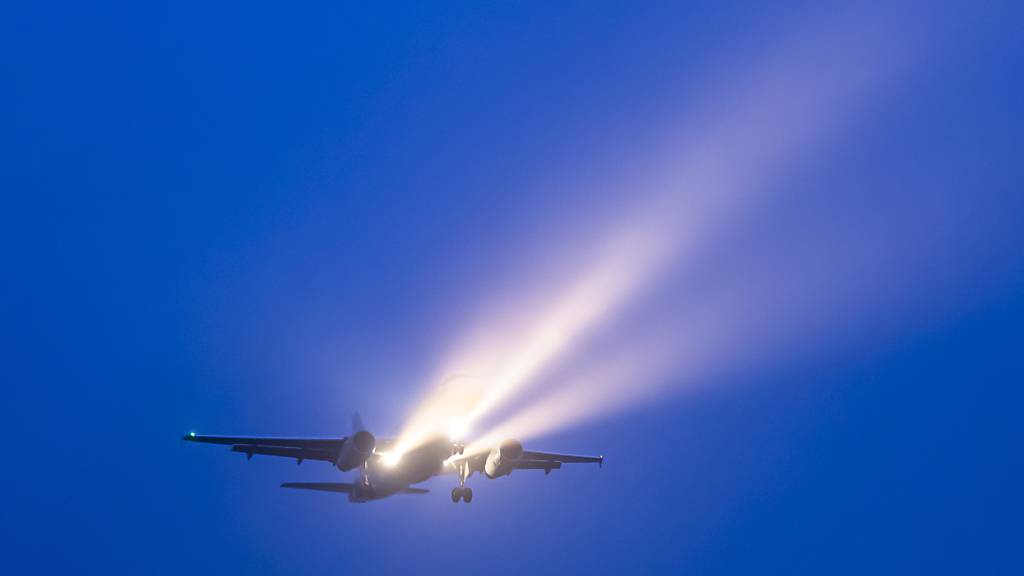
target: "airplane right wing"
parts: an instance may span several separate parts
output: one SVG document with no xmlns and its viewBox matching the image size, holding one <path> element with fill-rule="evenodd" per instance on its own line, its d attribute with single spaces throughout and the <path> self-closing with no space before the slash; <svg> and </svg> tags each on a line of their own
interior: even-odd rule
<svg viewBox="0 0 1024 576">
<path fill-rule="evenodd" d="M 603 456 L 583 456 L 559 454 L 534 451 L 523 451 L 521 457 L 517 460 L 513 466 L 514 469 L 527 469 L 544 470 L 545 474 L 549 474 L 552 470 L 561 468 L 563 464 L 578 463 L 596 463 L 601 467 L 603 464 Z"/>
<path fill-rule="evenodd" d="M 225 445 L 231 446 L 231 451 L 243 453 L 250 459 L 254 454 L 293 458 L 300 462 L 304 460 L 319 460 L 333 463 L 337 461 L 341 448 L 349 438 L 297 438 L 263 437 L 210 436 L 191 433 L 181 438 L 186 441 Z"/>
</svg>

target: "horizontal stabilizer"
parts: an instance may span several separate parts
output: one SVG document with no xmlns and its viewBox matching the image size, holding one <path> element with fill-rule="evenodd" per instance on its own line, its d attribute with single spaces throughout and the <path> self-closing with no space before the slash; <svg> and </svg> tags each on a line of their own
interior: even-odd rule
<svg viewBox="0 0 1024 576">
<path fill-rule="evenodd" d="M 356 485 L 351 483 L 329 482 L 288 482 L 280 484 L 282 488 L 287 488 L 323 491 L 341 493 L 352 493 Z M 429 490 L 420 488 L 408 487 L 398 492 L 402 494 L 427 494 Z"/>
<path fill-rule="evenodd" d="M 282 488 L 287 488 L 313 490 L 343 493 L 351 493 L 354 489 L 356 485 L 349 483 L 306 482 L 288 482 L 280 484 Z"/>
</svg>

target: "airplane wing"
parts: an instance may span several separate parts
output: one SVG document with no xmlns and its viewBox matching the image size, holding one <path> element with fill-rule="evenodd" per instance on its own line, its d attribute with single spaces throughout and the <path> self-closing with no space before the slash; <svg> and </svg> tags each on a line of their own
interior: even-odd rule
<svg viewBox="0 0 1024 576">
<path fill-rule="evenodd" d="M 550 474 L 551 470 L 560 469 L 563 464 L 574 463 L 597 463 L 599 466 L 603 466 L 603 456 L 585 456 L 569 455 L 532 451 L 523 451 L 522 455 L 515 463 L 513 467 L 516 469 L 531 469 L 544 470 L 545 474 Z"/>
<path fill-rule="evenodd" d="M 586 456 L 570 455 L 532 451 L 523 451 L 519 462 L 533 463 L 532 462 L 552 464 L 559 464 L 559 466 L 551 466 L 551 468 L 560 468 L 560 464 L 575 463 L 596 463 L 601 467 L 603 464 L 603 456 Z M 546 468 L 546 466 L 537 466 L 533 468 Z"/>
<path fill-rule="evenodd" d="M 535 469 L 544 470 L 547 475 L 552 470 L 561 468 L 562 464 L 561 462 L 553 461 L 529 460 L 519 460 L 513 465 L 514 469 Z"/>
<path fill-rule="evenodd" d="M 334 438 L 304 438 L 258 437 L 211 436 L 192 433 L 183 437 L 185 441 L 226 445 L 230 445 L 234 452 L 245 453 L 249 459 L 255 454 L 295 458 L 300 464 L 302 460 L 320 460 L 330 462 L 336 462 L 340 451 L 347 439 L 346 437 Z"/>
<path fill-rule="evenodd" d="M 586 456 L 572 455 L 533 451 L 523 451 L 520 457 L 512 464 L 513 469 L 529 469 L 544 470 L 546 474 L 555 469 L 560 469 L 563 464 L 586 463 L 597 463 L 599 467 L 603 465 L 603 456 Z M 468 461 L 471 468 L 478 471 L 483 470 L 488 453 L 484 452 L 465 456 L 459 456 L 452 459 L 455 464 Z"/>
</svg>

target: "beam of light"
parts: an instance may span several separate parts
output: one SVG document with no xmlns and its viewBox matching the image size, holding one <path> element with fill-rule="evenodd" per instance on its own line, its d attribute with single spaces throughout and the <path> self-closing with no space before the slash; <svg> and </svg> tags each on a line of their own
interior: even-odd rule
<svg viewBox="0 0 1024 576">
<path fill-rule="evenodd" d="M 640 325 L 620 334 L 632 345 L 622 348 L 614 339 L 554 376 L 556 382 L 503 420 L 489 427 L 465 447 L 464 454 L 475 454 L 487 451 L 508 437 L 528 441 L 609 415 L 630 410 L 659 398 L 691 392 L 715 379 L 756 366 L 764 366 L 763 357 L 773 357 L 771 346 L 784 346 L 778 326 L 786 322 L 791 330 L 798 321 L 792 316 L 793 306 L 780 301 L 780 295 L 788 291 L 795 298 L 803 298 L 796 277 L 790 277 L 791 282 L 783 289 L 762 290 L 762 285 L 745 281 L 717 282 L 714 294 L 696 294 L 674 309 L 671 316 L 660 318 L 644 318 Z M 835 298 L 818 302 L 814 307 L 821 310 L 840 303 Z M 798 306 L 806 311 L 809 305 L 804 299 Z"/>
<path fill-rule="evenodd" d="M 837 133 L 892 70 L 886 63 L 882 45 L 864 45 L 865 28 L 854 27 L 820 32 L 752 71 L 735 85 L 708 100 L 728 103 L 718 118 L 704 119 L 705 130 L 694 132 L 689 122 L 658 144 L 642 174 L 633 174 L 618 184 L 617 195 L 636 199 L 617 222 L 603 223 L 588 237 L 599 239 L 577 249 L 578 273 L 563 287 L 544 287 L 540 301 L 525 301 L 495 312 L 471 335 L 500 333 L 497 337 L 467 339 L 443 366 L 442 373 L 453 374 L 429 392 L 404 428 L 393 451 L 399 455 L 438 433 L 479 430 L 470 450 L 482 450 L 508 436 L 532 437 L 603 414 L 624 404 L 624 398 L 648 399 L 657 393 L 652 376 L 687 355 L 697 359 L 697 347 L 681 348 L 694 340 L 694 334 L 667 333 L 673 346 L 658 345 L 659 339 L 640 336 L 632 342 L 619 342 L 621 350 L 606 356 L 586 355 L 585 345 L 607 325 L 617 321 L 668 274 L 686 269 L 709 243 L 761 200 L 759 196 L 777 176 L 813 153 Z M 535 399 L 498 424 L 485 429 L 480 424 L 528 393 L 543 377 L 574 357 L 597 370 L 577 370 L 577 376 L 534 395 Z M 674 117 L 667 124 L 681 124 Z"/>
<path fill-rule="evenodd" d="M 464 454 L 469 455 L 486 452 L 508 438 L 515 438 L 521 441 L 528 441 L 569 427 L 614 411 L 626 409 L 638 403 L 648 400 L 655 390 L 650 386 L 631 386 L 639 377 L 657 372 L 659 366 L 664 368 L 663 358 L 658 358 L 653 354 L 636 352 L 632 354 L 622 354 L 616 358 L 594 363 L 594 368 L 560 384 L 506 419 L 488 428 L 486 433 L 477 437 L 465 447 Z"/>
<path fill-rule="evenodd" d="M 469 371 L 445 380 L 427 399 L 410 421 L 394 449 L 404 453 L 443 429 L 451 439 L 462 439 L 472 426 L 510 397 L 515 392 L 521 390 L 555 360 L 565 353 L 638 287 L 640 282 L 651 276 L 640 268 L 650 261 L 655 247 L 636 242 L 628 244 L 624 242 L 612 246 L 589 272 L 566 290 L 552 303 L 540 310 L 534 323 L 519 332 L 503 346 L 497 346 L 462 357 L 460 366 L 471 367 Z"/>
</svg>

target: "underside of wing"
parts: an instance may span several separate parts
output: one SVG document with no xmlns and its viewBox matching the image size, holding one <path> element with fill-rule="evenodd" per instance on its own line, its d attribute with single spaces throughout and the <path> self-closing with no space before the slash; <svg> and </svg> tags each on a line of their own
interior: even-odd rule
<svg viewBox="0 0 1024 576">
<path fill-rule="evenodd" d="M 560 454 L 534 451 L 523 451 L 521 458 L 522 461 L 531 462 L 542 462 L 566 464 L 571 463 L 595 463 L 600 466 L 603 465 L 603 456 L 587 456 Z"/>
<path fill-rule="evenodd" d="M 561 468 L 562 463 L 557 461 L 533 460 L 518 460 L 514 465 L 514 469 L 529 469 L 544 470 L 547 474 L 552 470 Z"/>
<path fill-rule="evenodd" d="M 293 458 L 300 462 L 303 460 L 318 460 L 330 462 L 335 462 L 337 459 L 337 450 L 295 447 L 275 446 L 253 445 L 232 445 L 232 451 L 246 454 L 249 459 L 255 454 Z"/>
<path fill-rule="evenodd" d="M 299 463 L 304 460 L 318 460 L 330 462 L 336 462 L 347 438 L 303 438 L 269 437 L 216 436 L 198 435 L 193 433 L 182 437 L 186 441 L 232 446 L 232 451 L 246 454 L 249 459 L 254 455 L 265 455 L 292 458 L 296 459 Z"/>
<path fill-rule="evenodd" d="M 573 455 L 524 450 L 513 460 L 504 465 L 510 469 L 527 470 L 544 470 L 546 474 L 553 470 L 562 468 L 563 464 L 594 463 L 603 466 L 603 456 L 593 456 Z M 460 469 L 460 466 L 467 465 L 470 470 L 480 472 L 484 471 L 491 453 L 484 452 L 467 455 L 454 457 L 451 462 L 456 470 Z"/>
</svg>

